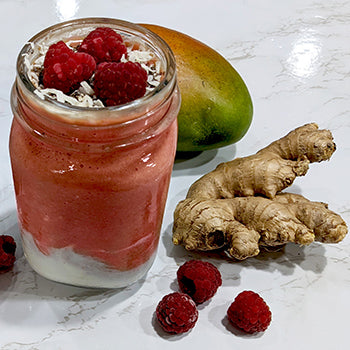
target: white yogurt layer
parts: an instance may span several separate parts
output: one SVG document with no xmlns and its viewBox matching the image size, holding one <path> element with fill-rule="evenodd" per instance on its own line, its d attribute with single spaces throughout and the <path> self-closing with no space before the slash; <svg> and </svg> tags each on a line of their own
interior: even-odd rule
<svg viewBox="0 0 350 350">
<path fill-rule="evenodd" d="M 39 250 L 34 241 L 32 235 L 28 232 L 22 229 L 21 234 L 24 253 L 30 265 L 36 272 L 44 277 L 54 281 L 83 287 L 104 288 L 119 288 L 127 286 L 140 279 L 150 268 L 155 258 L 155 254 L 144 264 L 134 269 L 126 271 L 121 271 L 114 269 L 99 261 L 92 258 L 75 253 L 71 248 L 52 248 L 49 255 L 45 255 Z"/>
</svg>

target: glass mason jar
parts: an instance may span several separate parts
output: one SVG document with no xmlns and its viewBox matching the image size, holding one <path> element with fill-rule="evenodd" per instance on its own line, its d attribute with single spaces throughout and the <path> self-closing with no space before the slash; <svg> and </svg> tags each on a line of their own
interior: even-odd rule
<svg viewBox="0 0 350 350">
<path fill-rule="evenodd" d="M 11 103 L 14 116 L 10 136 L 10 154 L 21 235 L 25 256 L 34 270 L 48 279 L 77 286 L 111 288 L 125 287 L 143 277 L 151 266 L 155 257 L 175 154 L 177 137 L 177 118 L 180 102 L 176 79 L 175 60 L 170 49 L 164 41 L 143 27 L 123 21 L 100 18 L 88 18 L 64 22 L 46 29 L 30 39 L 20 52 L 17 63 L 17 76 L 11 93 Z M 140 42 L 155 54 L 163 68 L 163 75 L 158 86 L 140 98 L 120 106 L 98 108 L 73 106 L 53 99 L 40 97 L 29 76 L 28 67 L 28 57 L 33 54 L 33 47 L 42 43 L 49 45 L 60 40 L 66 41 L 83 37 L 92 30 L 103 25 L 112 28 L 125 37 Z"/>
</svg>

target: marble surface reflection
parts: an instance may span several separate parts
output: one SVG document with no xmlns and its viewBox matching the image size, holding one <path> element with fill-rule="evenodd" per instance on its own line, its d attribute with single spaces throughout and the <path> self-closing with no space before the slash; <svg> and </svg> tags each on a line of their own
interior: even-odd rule
<svg viewBox="0 0 350 350">
<path fill-rule="evenodd" d="M 73 0 L 57 0 L 56 3 L 56 13 L 59 20 L 60 21 L 66 21 L 74 18 L 77 14 L 79 10 L 79 1 Z"/>
</svg>

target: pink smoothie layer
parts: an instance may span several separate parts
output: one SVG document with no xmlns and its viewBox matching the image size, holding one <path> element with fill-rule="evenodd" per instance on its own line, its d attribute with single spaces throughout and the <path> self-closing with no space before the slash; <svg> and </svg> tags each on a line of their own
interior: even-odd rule
<svg viewBox="0 0 350 350">
<path fill-rule="evenodd" d="M 131 270 L 147 262 L 154 254 L 157 248 L 162 219 L 176 146 L 177 130 L 176 118 L 172 121 L 162 133 L 149 139 L 143 141 L 135 147 L 131 146 L 101 153 L 90 152 L 82 150 L 62 151 L 62 147 L 42 141 L 25 130 L 15 117 L 13 124 L 10 149 L 20 223 L 25 231 L 31 235 L 39 250 L 44 254 L 49 255 L 51 249 L 69 248 L 78 254 L 91 257 L 111 267 L 121 271 Z"/>
</svg>

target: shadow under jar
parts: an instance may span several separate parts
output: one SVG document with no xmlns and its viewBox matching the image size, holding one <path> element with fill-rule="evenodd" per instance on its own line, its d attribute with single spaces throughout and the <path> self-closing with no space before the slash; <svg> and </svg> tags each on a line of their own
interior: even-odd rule
<svg viewBox="0 0 350 350">
<path fill-rule="evenodd" d="M 17 63 L 17 75 L 11 96 L 11 103 L 14 116 L 10 136 L 10 154 L 23 247 L 26 258 L 34 270 L 48 279 L 77 286 L 109 288 L 125 287 L 143 277 L 151 266 L 155 257 L 175 154 L 177 137 L 177 116 L 180 104 L 180 96 L 177 88 L 175 62 L 171 50 L 160 38 L 142 27 L 124 21 L 101 18 L 85 18 L 62 23 L 46 29 L 30 39 L 20 52 Z M 67 41 L 85 36 L 94 29 L 103 26 L 111 27 L 129 41 L 135 40 L 143 45 L 156 56 L 162 69 L 162 77 L 158 86 L 140 98 L 120 106 L 93 108 L 74 106 L 52 99 L 39 97 L 29 75 L 27 62 L 35 58 L 35 47 L 43 43 L 50 45 L 60 40 Z"/>
</svg>

